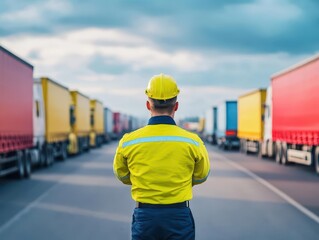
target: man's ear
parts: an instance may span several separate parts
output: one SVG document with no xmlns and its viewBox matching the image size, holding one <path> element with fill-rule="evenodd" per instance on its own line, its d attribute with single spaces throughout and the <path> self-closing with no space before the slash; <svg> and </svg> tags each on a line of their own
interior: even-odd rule
<svg viewBox="0 0 319 240">
<path fill-rule="evenodd" d="M 175 104 L 174 111 L 177 111 L 179 106 L 179 102 L 176 102 Z"/>
<path fill-rule="evenodd" d="M 151 106 L 149 101 L 146 101 L 146 106 L 149 111 L 151 110 Z"/>
</svg>

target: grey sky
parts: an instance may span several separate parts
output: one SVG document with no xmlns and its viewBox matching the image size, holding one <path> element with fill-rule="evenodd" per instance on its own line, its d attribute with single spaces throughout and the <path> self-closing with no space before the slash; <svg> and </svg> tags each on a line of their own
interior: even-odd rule
<svg viewBox="0 0 319 240">
<path fill-rule="evenodd" d="M 101 100 L 112 109 L 129 113 L 138 116 L 146 116 L 144 90 L 150 77 L 161 72 L 174 76 L 181 88 L 179 116 L 201 115 L 209 107 L 227 99 L 236 99 L 238 95 L 248 90 L 268 86 L 270 75 L 317 53 L 319 48 L 319 2 L 315 0 L 292 1 L 286 0 L 268 0 L 192 1 L 188 0 L 176 1 L 119 0 L 115 1 L 93 0 L 89 1 L 61 0 L 50 1 L 34 0 L 25 1 L 11 0 L 1 0 L 0 5 L 0 44 L 27 60 L 35 66 L 35 76 L 48 76 L 72 89 L 77 89 L 90 96 Z"/>
</svg>

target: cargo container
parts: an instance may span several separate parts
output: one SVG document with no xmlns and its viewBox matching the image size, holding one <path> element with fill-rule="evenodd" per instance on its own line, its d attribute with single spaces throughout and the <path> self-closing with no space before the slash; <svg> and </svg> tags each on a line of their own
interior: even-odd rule
<svg viewBox="0 0 319 240">
<path fill-rule="evenodd" d="M 319 173 L 319 110 L 318 106 L 319 100 L 319 54 L 314 57 L 272 76 L 271 78 L 272 92 L 272 109 L 273 113 L 272 126 L 272 137 L 276 144 L 276 161 L 285 164 L 292 162 L 307 165 L 314 165 L 317 172 Z"/>
<path fill-rule="evenodd" d="M 65 87 L 58 83 L 46 77 L 43 77 L 33 83 L 37 86 L 42 88 L 42 95 L 38 88 L 38 94 L 40 97 L 37 101 L 35 98 L 35 104 L 41 106 L 42 101 L 44 106 L 44 121 L 45 149 L 45 154 L 46 158 L 45 165 L 49 165 L 53 162 L 55 158 L 59 158 L 64 161 L 67 157 L 68 153 L 69 136 L 71 131 L 70 122 L 70 101 L 69 90 Z M 42 132 L 41 127 L 43 126 L 38 124 L 36 127 L 40 133 Z M 37 115 L 39 115 L 39 111 L 37 110 Z"/>
<path fill-rule="evenodd" d="M 122 135 L 129 132 L 130 131 L 129 126 L 129 115 L 122 113 L 121 112 L 120 118 L 120 122 L 122 126 L 121 125 L 122 132 L 119 134 Z"/>
<path fill-rule="evenodd" d="M 86 150 L 86 151 L 90 149 L 90 132 L 91 128 L 90 119 L 90 100 L 88 97 L 77 91 L 70 91 L 70 114 L 71 132 L 69 140 L 70 140 L 69 149 L 69 154 L 75 154 L 80 153 Z"/>
<path fill-rule="evenodd" d="M 90 118 L 91 129 L 90 138 L 90 146 L 93 147 L 100 147 L 104 141 L 104 110 L 102 102 L 101 102 L 97 100 L 90 100 L 91 113 Z"/>
<path fill-rule="evenodd" d="M 104 141 L 107 142 L 112 141 L 110 140 L 114 138 L 113 135 L 113 127 L 114 129 L 113 122 L 113 112 L 108 108 L 104 108 L 104 132 L 105 130 L 104 137 Z"/>
<path fill-rule="evenodd" d="M 264 107 L 266 96 L 266 89 L 259 89 L 243 95 L 238 98 L 238 137 L 240 140 L 240 147 L 241 151 L 246 153 L 250 152 L 257 153 L 261 156 L 261 145 L 263 140 L 264 134 Z"/>
<path fill-rule="evenodd" d="M 119 112 L 113 112 L 113 139 L 119 139 L 121 137 L 123 130 L 123 125 L 121 121 L 122 121 L 121 113 Z"/>
<path fill-rule="evenodd" d="M 221 104 L 218 106 L 217 121 L 217 129 L 216 133 L 217 143 L 219 147 L 226 149 L 230 149 L 239 147 L 239 141 L 237 137 L 237 101 L 225 101 L 225 102 Z"/>
<path fill-rule="evenodd" d="M 29 177 L 31 173 L 32 162 L 31 153 L 34 149 L 33 140 L 34 142 L 33 125 L 33 66 L 23 60 L 7 50 L 0 46 L 0 176 L 16 173 L 20 177 Z"/>
<path fill-rule="evenodd" d="M 215 106 L 208 109 L 205 114 L 205 124 L 204 135 L 204 139 L 208 142 L 215 145 L 216 143 L 217 145 L 216 131 L 217 133 L 217 107 Z"/>
</svg>

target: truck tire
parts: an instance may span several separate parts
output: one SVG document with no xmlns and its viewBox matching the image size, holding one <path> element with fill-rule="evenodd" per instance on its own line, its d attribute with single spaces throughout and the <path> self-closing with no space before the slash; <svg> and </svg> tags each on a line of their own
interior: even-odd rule
<svg viewBox="0 0 319 240">
<path fill-rule="evenodd" d="M 24 177 L 25 171 L 24 173 L 25 169 L 24 166 L 23 153 L 20 151 L 18 151 L 17 154 L 17 166 L 18 170 L 15 176 L 20 179 L 21 179 Z"/>
<path fill-rule="evenodd" d="M 267 153 L 267 155 L 269 158 L 273 158 L 274 157 L 274 153 L 275 145 L 273 142 L 268 140 L 267 143 L 266 149 Z"/>
<path fill-rule="evenodd" d="M 64 161 L 67 159 L 68 155 L 67 145 L 66 143 L 62 143 L 61 148 L 61 154 L 60 158 L 63 162 Z"/>
<path fill-rule="evenodd" d="M 288 150 L 287 143 L 283 142 L 281 145 L 281 162 L 283 165 L 287 165 L 289 164 L 288 160 L 288 156 L 287 151 Z"/>
<path fill-rule="evenodd" d="M 240 152 L 242 153 L 246 153 L 245 146 L 246 148 L 246 143 L 244 139 L 240 139 Z"/>
<path fill-rule="evenodd" d="M 262 149 L 262 142 L 258 142 L 258 150 L 257 155 L 258 153 L 258 158 L 261 159 L 263 158 Z"/>
<path fill-rule="evenodd" d="M 23 160 L 24 164 L 23 163 L 24 167 L 24 177 L 26 178 L 30 178 L 32 170 L 32 165 L 31 156 L 30 152 L 26 151 L 24 155 L 24 162 Z"/>
<path fill-rule="evenodd" d="M 53 164 L 53 161 L 54 159 L 52 146 L 48 144 L 47 146 L 46 144 L 45 157 L 45 166 L 47 167 Z"/>
<path fill-rule="evenodd" d="M 315 155 L 314 162 L 315 169 L 317 174 L 319 174 L 319 146 L 317 146 L 315 150 L 315 154 L 313 155 Z"/>
<path fill-rule="evenodd" d="M 39 149 L 38 148 L 39 154 L 39 159 L 40 167 L 44 167 L 45 165 L 46 160 L 45 151 L 43 148 L 43 147 Z"/>
<path fill-rule="evenodd" d="M 243 148 L 244 154 L 248 155 L 249 153 L 248 148 L 247 144 L 248 146 L 248 141 L 246 140 L 244 140 L 243 144 Z"/>
<path fill-rule="evenodd" d="M 280 142 L 276 142 L 276 155 L 275 157 L 276 163 L 280 164 L 281 163 L 281 159 L 282 151 L 281 144 Z"/>
</svg>

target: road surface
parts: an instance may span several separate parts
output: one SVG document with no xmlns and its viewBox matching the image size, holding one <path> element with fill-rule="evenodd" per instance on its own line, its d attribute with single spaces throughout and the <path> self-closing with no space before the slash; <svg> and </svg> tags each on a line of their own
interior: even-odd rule
<svg viewBox="0 0 319 240">
<path fill-rule="evenodd" d="M 252 155 L 247 156 L 235 151 L 229 152 L 224 152 L 208 144 L 207 146 L 211 160 L 211 174 L 206 183 L 194 187 L 194 198 L 190 203 L 196 223 L 196 240 L 225 239 L 264 239 L 315 240 L 319 239 L 319 177 L 307 168 L 296 165 L 286 167 L 278 165 L 270 160 L 262 160 Z M 130 231 L 131 219 L 134 204 L 130 196 L 130 187 L 120 183 L 113 175 L 112 164 L 116 143 L 111 143 L 99 149 L 95 149 L 83 155 L 71 158 L 64 162 L 56 162 L 52 167 L 35 171 L 29 180 L 0 179 L 0 239 L 13 240 L 27 239 L 34 240 L 94 239 L 121 240 L 130 239 Z"/>
</svg>

